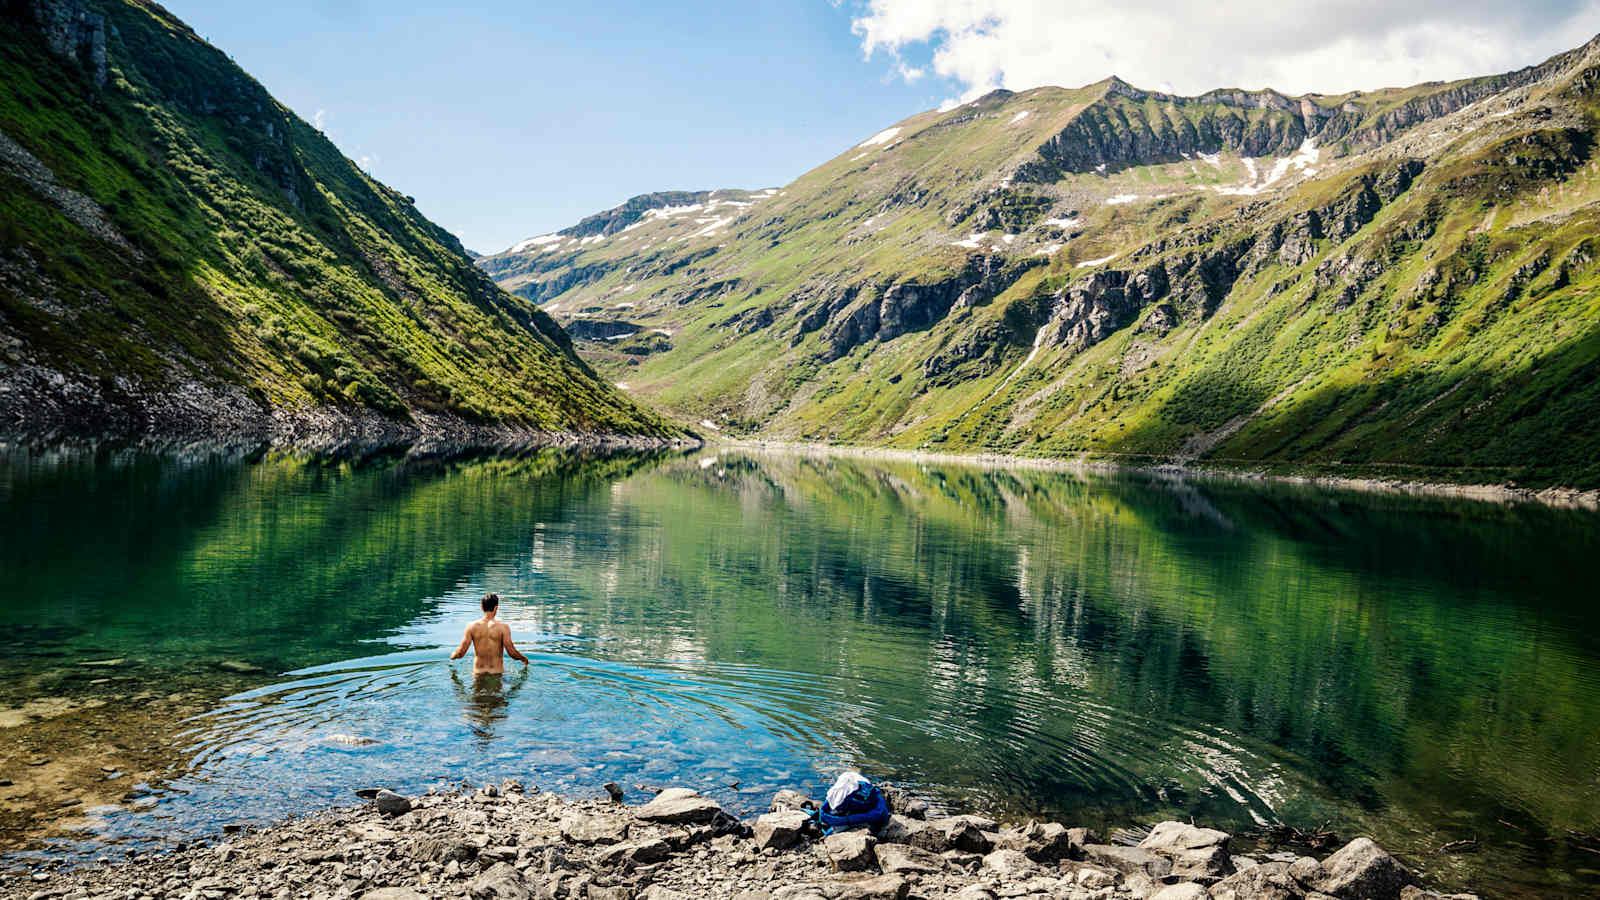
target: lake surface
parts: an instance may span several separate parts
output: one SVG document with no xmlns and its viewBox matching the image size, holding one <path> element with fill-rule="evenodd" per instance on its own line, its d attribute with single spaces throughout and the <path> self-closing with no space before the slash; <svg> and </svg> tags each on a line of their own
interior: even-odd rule
<svg viewBox="0 0 1600 900">
<path fill-rule="evenodd" d="M 263 822 L 351 797 L 353 787 L 518 779 L 567 794 L 599 795 L 599 785 L 697 785 L 747 815 L 783 786 L 820 792 L 843 765 L 907 784 L 948 805 L 1111 828 L 1181 816 L 1243 832 L 1276 822 L 1373 836 L 1425 872 L 1499 896 L 1600 892 L 1600 590 L 1600 516 L 1570 510 L 1341 493 L 1248 483 L 726 451 L 686 457 L 583 460 L 552 453 L 514 459 L 344 463 L 269 456 L 21 453 L 0 457 L 0 775 L 0 824 L 14 865 L 40 854 L 86 855 L 212 836 L 226 823 Z M 442 661 L 488 589 L 533 665 L 475 685 L 468 664 Z M 1478 854 L 1437 854 L 1440 844 L 1477 837 Z"/>
</svg>

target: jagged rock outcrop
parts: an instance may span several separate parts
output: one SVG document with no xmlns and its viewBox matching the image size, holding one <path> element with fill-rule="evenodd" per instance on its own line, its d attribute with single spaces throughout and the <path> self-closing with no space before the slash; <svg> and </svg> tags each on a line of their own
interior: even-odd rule
<svg viewBox="0 0 1600 900">
<path fill-rule="evenodd" d="M 1042 264 L 1042 260 L 1008 260 L 995 256 L 973 255 L 958 273 L 938 280 L 897 282 L 884 287 L 856 284 L 843 287 L 836 296 L 822 298 L 800 317 L 798 331 L 802 335 L 826 325 L 824 361 L 831 361 L 847 355 L 854 348 L 872 340 L 887 341 L 909 332 L 924 330 L 945 317 L 953 309 L 985 303 L 1016 280 L 1025 270 Z"/>
<path fill-rule="evenodd" d="M 97 87 L 105 87 L 108 75 L 107 26 L 104 15 L 75 0 L 29 0 L 30 10 L 41 31 L 50 50 L 82 65 L 89 73 Z"/>
</svg>

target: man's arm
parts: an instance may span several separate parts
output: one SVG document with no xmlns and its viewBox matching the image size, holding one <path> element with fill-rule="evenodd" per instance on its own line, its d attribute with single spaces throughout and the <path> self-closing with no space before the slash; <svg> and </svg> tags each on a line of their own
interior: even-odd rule
<svg viewBox="0 0 1600 900">
<path fill-rule="evenodd" d="M 470 624 L 465 630 L 461 643 L 449 657 L 451 661 L 459 659 L 465 655 L 472 644 L 472 633 Z"/>
<path fill-rule="evenodd" d="M 503 643 L 505 651 L 508 655 L 526 665 L 530 662 L 515 646 L 511 637 L 509 626 L 505 626 L 505 630 L 503 636 Z"/>
</svg>

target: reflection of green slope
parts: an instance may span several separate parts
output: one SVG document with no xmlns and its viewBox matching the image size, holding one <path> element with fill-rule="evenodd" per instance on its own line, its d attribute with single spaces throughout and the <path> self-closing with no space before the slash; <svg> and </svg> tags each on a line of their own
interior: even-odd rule
<svg viewBox="0 0 1600 900">
<path fill-rule="evenodd" d="M 1315 775 L 1322 789 L 1278 806 L 1291 819 L 1321 814 L 1337 796 L 1342 820 L 1382 831 L 1409 848 L 1426 841 L 1403 829 L 1420 823 L 1471 832 L 1506 816 L 1546 831 L 1594 827 L 1595 810 L 1571 779 L 1593 777 L 1600 713 L 1591 688 L 1598 647 L 1578 633 L 1584 587 L 1571 581 L 1597 548 L 1586 518 L 1557 510 L 1329 496 L 1307 491 L 799 457 L 726 454 L 714 466 L 680 465 L 623 484 L 613 499 L 639 544 L 617 546 L 619 581 L 609 588 L 591 571 L 561 573 L 581 585 L 578 614 L 643 657 L 682 657 L 686 641 L 706 658 L 837 678 L 843 707 L 871 711 L 863 720 L 819 723 L 869 758 L 908 774 L 928 773 L 980 795 L 1011 790 L 1065 805 L 1127 802 L 1172 779 L 1199 805 L 1194 777 L 1149 759 L 1118 761 L 1119 743 L 1152 723 L 1194 723 L 1242 735 L 1250 753 Z M 1149 740 L 1177 756 L 1191 737 L 1177 729 Z M 1074 747 L 1105 742 L 1105 756 L 1075 769 Z M 1129 721 L 1099 721 L 1104 708 Z"/>
<path fill-rule="evenodd" d="M 70 460 L 22 474 L 28 462 L 13 458 L 6 473 L 4 568 L 10 575 L 3 615 L 15 636 L 67 619 L 78 636 L 72 650 L 86 654 L 128 655 L 171 666 L 187 666 L 198 656 L 239 656 L 283 669 L 348 657 L 352 643 L 381 636 L 413 620 L 433 600 L 492 560 L 510 555 L 528 541 L 535 522 L 558 520 L 589 494 L 640 464 L 637 457 L 584 462 L 553 451 L 522 459 L 447 463 L 331 467 L 287 457 L 271 457 L 252 465 L 222 458 L 185 463 L 136 458 L 118 470 L 96 469 L 89 459 Z"/>
</svg>

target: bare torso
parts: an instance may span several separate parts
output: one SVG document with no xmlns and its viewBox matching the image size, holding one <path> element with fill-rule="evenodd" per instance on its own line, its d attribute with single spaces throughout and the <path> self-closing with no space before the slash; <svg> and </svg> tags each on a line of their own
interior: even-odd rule
<svg viewBox="0 0 1600 900">
<path fill-rule="evenodd" d="M 474 654 L 474 674 L 498 674 L 504 672 L 503 659 L 505 654 L 526 664 L 528 660 L 516 648 L 511 639 L 509 626 L 494 620 L 492 613 L 467 625 L 461 644 L 450 659 L 456 659 L 464 655 L 470 644 Z"/>
<path fill-rule="evenodd" d="M 503 673 L 504 639 L 510 629 L 502 623 L 494 622 L 484 622 L 480 620 L 471 624 L 467 629 L 472 639 L 474 654 L 473 674 Z"/>
</svg>

